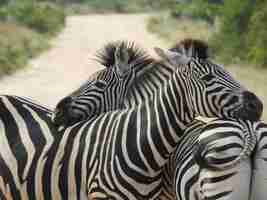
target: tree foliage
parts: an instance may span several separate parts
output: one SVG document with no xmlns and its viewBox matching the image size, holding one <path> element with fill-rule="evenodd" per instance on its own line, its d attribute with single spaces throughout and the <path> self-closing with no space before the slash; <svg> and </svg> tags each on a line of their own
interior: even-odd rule
<svg viewBox="0 0 267 200">
<path fill-rule="evenodd" d="M 10 1 L 7 5 L 0 8 L 0 20 L 4 21 L 9 20 L 7 21 L 18 23 L 22 25 L 26 26 L 38 32 L 52 34 L 56 32 L 63 26 L 65 22 L 65 14 L 62 8 L 51 3 L 42 3 L 32 0 L 24 0 L 22 1 Z"/>
<path fill-rule="evenodd" d="M 184 16 L 189 17 L 195 19 L 199 19 L 204 20 L 208 22 L 213 23 L 216 16 L 220 15 L 220 11 L 219 8 L 221 3 L 220 1 L 216 1 L 212 3 L 211 3 L 207 0 L 195 0 L 191 2 L 190 3 L 186 2 L 175 4 L 177 5 L 173 7 L 171 11 L 172 16 L 177 17 Z"/>
<path fill-rule="evenodd" d="M 266 52 L 267 42 L 267 2 L 264 0 L 245 0 L 241 1 L 225 0 L 223 5 L 220 10 L 221 14 L 220 21 L 221 23 L 219 32 L 215 34 L 211 40 L 216 54 L 221 56 L 224 60 L 231 61 L 236 59 L 247 62 L 252 62 L 258 65 L 264 66 L 267 62 L 266 61 L 267 56 Z"/>
<path fill-rule="evenodd" d="M 246 42 L 247 48 L 248 57 L 252 62 L 262 66 L 267 66 L 267 13 L 267 7 L 266 2 L 263 1 L 265 0 L 257 0 L 257 4 L 251 17 L 248 24 L 248 32 L 245 38 Z"/>
</svg>

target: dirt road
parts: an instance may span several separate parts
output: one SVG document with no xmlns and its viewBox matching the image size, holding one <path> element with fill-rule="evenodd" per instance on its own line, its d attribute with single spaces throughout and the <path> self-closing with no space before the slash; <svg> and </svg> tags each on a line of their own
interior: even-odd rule
<svg viewBox="0 0 267 200">
<path fill-rule="evenodd" d="M 36 59 L 32 60 L 29 67 L 10 76 L 0 80 L 0 94 L 12 94 L 29 97 L 45 105 L 52 107 L 63 97 L 68 94 L 86 80 L 90 74 L 102 67 L 91 59 L 96 51 L 104 45 L 107 41 L 126 39 L 135 41 L 139 44 L 147 49 L 151 49 L 155 46 L 164 46 L 164 43 L 157 38 L 146 31 L 145 25 L 148 15 L 115 15 L 102 15 L 74 16 L 68 17 L 66 27 L 60 35 L 52 41 L 52 48 Z"/>
</svg>

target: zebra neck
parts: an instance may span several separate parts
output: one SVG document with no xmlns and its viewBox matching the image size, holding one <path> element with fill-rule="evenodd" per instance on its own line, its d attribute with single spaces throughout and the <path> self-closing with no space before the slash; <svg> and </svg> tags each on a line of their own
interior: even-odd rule
<svg viewBox="0 0 267 200">
<path fill-rule="evenodd" d="M 188 94 L 187 89 L 185 86 L 185 81 L 177 72 L 173 67 L 161 63 L 157 63 L 153 67 L 149 69 L 132 84 L 126 94 L 124 101 L 124 108 L 131 108 L 136 106 L 141 105 L 147 101 L 149 101 L 152 105 L 155 99 L 170 100 L 170 104 L 173 106 L 170 112 L 175 112 L 177 117 L 174 123 L 178 123 L 180 128 L 183 130 L 186 126 L 188 124 L 195 118 L 195 114 L 192 110 L 192 105 L 189 105 L 190 99 L 188 99 Z M 167 104 L 169 102 L 163 102 Z M 158 105 L 153 106 L 157 107 Z"/>
<path fill-rule="evenodd" d="M 150 69 L 145 69 L 145 74 L 143 71 L 143 74 L 136 79 L 127 92 L 126 97 L 124 100 L 124 103 L 125 107 L 129 108 L 135 106 L 140 105 L 145 101 L 149 101 L 156 97 L 158 92 L 163 86 L 172 76 L 175 72 L 173 68 L 168 65 L 164 65 L 160 63 L 156 63 L 151 67 L 145 67 Z"/>
<path fill-rule="evenodd" d="M 173 80 L 170 80 L 161 90 L 160 88 L 158 95 L 150 101 L 145 101 L 143 106 L 139 106 L 134 115 L 133 114 L 129 117 L 128 126 L 125 132 L 123 133 L 125 137 L 121 143 L 130 145 L 124 145 L 124 149 L 128 149 L 127 152 L 132 155 L 130 157 L 134 158 L 140 162 L 135 164 L 143 167 L 143 171 L 147 171 L 147 176 L 154 177 L 159 173 L 167 161 L 170 155 L 174 150 L 184 131 L 187 125 L 193 121 L 194 115 L 186 101 L 183 92 L 183 88 Z M 137 150 L 130 148 L 131 145 L 139 147 L 139 152 L 134 152 Z M 134 145 L 134 141 L 138 142 Z"/>
<path fill-rule="evenodd" d="M 155 97 L 151 103 L 154 109 L 160 114 L 159 117 L 164 121 L 168 120 L 170 125 L 165 128 L 173 128 L 178 136 L 181 136 L 186 127 L 194 120 L 196 116 L 194 111 L 192 108 L 192 104 L 188 94 L 187 88 L 185 84 L 185 80 L 176 73 L 174 73 L 171 77 L 159 90 Z"/>
</svg>

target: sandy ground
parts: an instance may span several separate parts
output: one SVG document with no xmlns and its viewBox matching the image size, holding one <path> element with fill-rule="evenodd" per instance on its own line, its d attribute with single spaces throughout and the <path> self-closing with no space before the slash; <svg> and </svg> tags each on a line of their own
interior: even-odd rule
<svg viewBox="0 0 267 200">
<path fill-rule="evenodd" d="M 53 108 L 60 99 L 75 89 L 88 78 L 90 74 L 101 68 L 101 66 L 91 59 L 96 51 L 102 47 L 105 43 L 109 41 L 125 39 L 129 40 L 133 40 L 143 47 L 150 50 L 155 46 L 159 46 L 163 47 L 164 43 L 155 36 L 148 33 L 145 27 L 145 21 L 149 15 L 114 15 L 102 15 L 74 16 L 68 17 L 66 27 L 52 42 L 52 48 L 48 51 L 44 53 L 39 57 L 30 62 L 30 66 L 10 76 L 4 78 L 0 80 L 0 94 L 10 94 L 28 97 L 37 101 L 44 105 Z"/>
</svg>

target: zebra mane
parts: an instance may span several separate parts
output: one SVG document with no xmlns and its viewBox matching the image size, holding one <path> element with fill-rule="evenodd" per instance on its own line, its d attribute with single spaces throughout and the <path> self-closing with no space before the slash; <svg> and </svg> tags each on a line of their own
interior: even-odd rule
<svg viewBox="0 0 267 200">
<path fill-rule="evenodd" d="M 101 50 L 99 50 L 96 54 L 96 60 L 107 68 L 110 68 L 115 66 L 115 54 L 117 47 L 124 48 L 128 51 L 129 57 L 129 64 L 133 64 L 132 68 L 133 67 L 142 65 L 145 66 L 153 62 L 154 60 L 146 51 L 139 47 L 133 42 L 129 41 L 115 41 L 107 43 Z"/>
<path fill-rule="evenodd" d="M 191 57 L 205 60 L 209 58 L 209 49 L 208 45 L 205 41 L 196 39 L 188 38 L 185 39 L 177 43 L 169 49 L 171 51 L 178 52 L 186 55 Z"/>
</svg>

